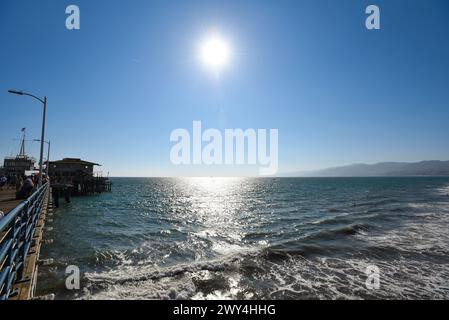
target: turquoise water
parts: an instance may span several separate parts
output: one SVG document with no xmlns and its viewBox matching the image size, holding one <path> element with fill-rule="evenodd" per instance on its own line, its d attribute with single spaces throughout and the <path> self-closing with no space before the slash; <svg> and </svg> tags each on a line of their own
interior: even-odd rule
<svg viewBox="0 0 449 320">
<path fill-rule="evenodd" d="M 235 178 L 119 178 L 113 179 L 113 191 L 98 196 L 75 198 L 69 205 L 62 202 L 49 225 L 54 229 L 45 234 L 45 238 L 52 238 L 54 243 L 43 245 L 41 259 L 54 258 L 54 265 L 39 268 L 38 294 L 54 293 L 61 299 L 267 299 L 445 298 L 449 298 L 449 178 L 275 178 L 271 179 Z M 72 291 L 65 288 L 65 267 L 76 264 L 81 270 L 81 289 Z M 380 289 L 367 290 L 365 270 L 370 264 L 379 267 Z"/>
</svg>

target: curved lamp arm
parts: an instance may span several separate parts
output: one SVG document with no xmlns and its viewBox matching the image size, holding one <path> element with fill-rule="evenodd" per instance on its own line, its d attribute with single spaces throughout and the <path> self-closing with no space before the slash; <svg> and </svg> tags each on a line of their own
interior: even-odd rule
<svg viewBox="0 0 449 320">
<path fill-rule="evenodd" d="M 23 95 L 32 97 L 36 99 L 42 103 L 44 104 L 46 102 L 40 98 L 36 96 L 22 91 L 12 90 L 8 90 L 8 92 L 12 94 Z"/>
</svg>

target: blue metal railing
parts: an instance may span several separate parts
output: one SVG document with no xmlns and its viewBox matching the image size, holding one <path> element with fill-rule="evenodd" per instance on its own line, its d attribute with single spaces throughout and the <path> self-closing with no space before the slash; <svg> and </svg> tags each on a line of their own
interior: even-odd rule
<svg viewBox="0 0 449 320">
<path fill-rule="evenodd" d="M 4 217 L 0 219 L 0 300 L 6 300 L 15 293 L 12 290 L 15 283 L 31 280 L 24 278 L 24 272 L 25 260 L 33 243 L 33 239 L 36 227 L 41 213 L 45 195 L 48 190 L 48 182 L 36 191 L 27 199 L 21 203 Z"/>
</svg>

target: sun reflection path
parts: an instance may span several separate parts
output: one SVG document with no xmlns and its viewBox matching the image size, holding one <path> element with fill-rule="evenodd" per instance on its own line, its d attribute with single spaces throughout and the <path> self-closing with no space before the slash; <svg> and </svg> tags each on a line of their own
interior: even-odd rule
<svg viewBox="0 0 449 320">
<path fill-rule="evenodd" d="M 202 178 L 187 178 L 183 179 L 186 195 L 189 199 L 190 206 L 184 211 L 187 221 L 191 221 L 195 225 L 194 230 L 191 234 L 191 241 L 197 245 L 200 243 L 205 244 L 218 254 L 228 254 L 243 250 L 247 248 L 243 240 L 246 233 L 245 230 L 246 225 L 244 215 L 246 211 L 245 196 L 246 189 L 249 185 L 246 178 Z"/>
</svg>

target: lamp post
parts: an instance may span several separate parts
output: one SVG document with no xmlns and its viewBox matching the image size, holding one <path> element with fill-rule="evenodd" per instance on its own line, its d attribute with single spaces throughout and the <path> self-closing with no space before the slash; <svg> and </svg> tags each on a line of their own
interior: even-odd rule
<svg viewBox="0 0 449 320">
<path fill-rule="evenodd" d="M 44 106 L 43 111 L 42 127 L 41 136 L 40 157 L 39 166 L 39 179 L 38 186 L 40 187 L 42 186 L 43 162 L 44 143 L 45 133 L 45 126 L 46 112 L 47 98 L 45 97 L 42 99 L 31 94 L 21 91 L 12 90 L 8 90 L 8 92 L 12 94 L 29 96 L 41 102 Z"/>
<path fill-rule="evenodd" d="M 49 177 L 49 164 L 50 150 L 51 142 L 50 140 L 48 141 L 43 141 L 48 145 L 47 148 L 47 154 L 46 169 L 46 174 L 48 179 Z M 38 139 L 33 139 L 33 141 L 39 142 L 42 140 Z"/>
</svg>

